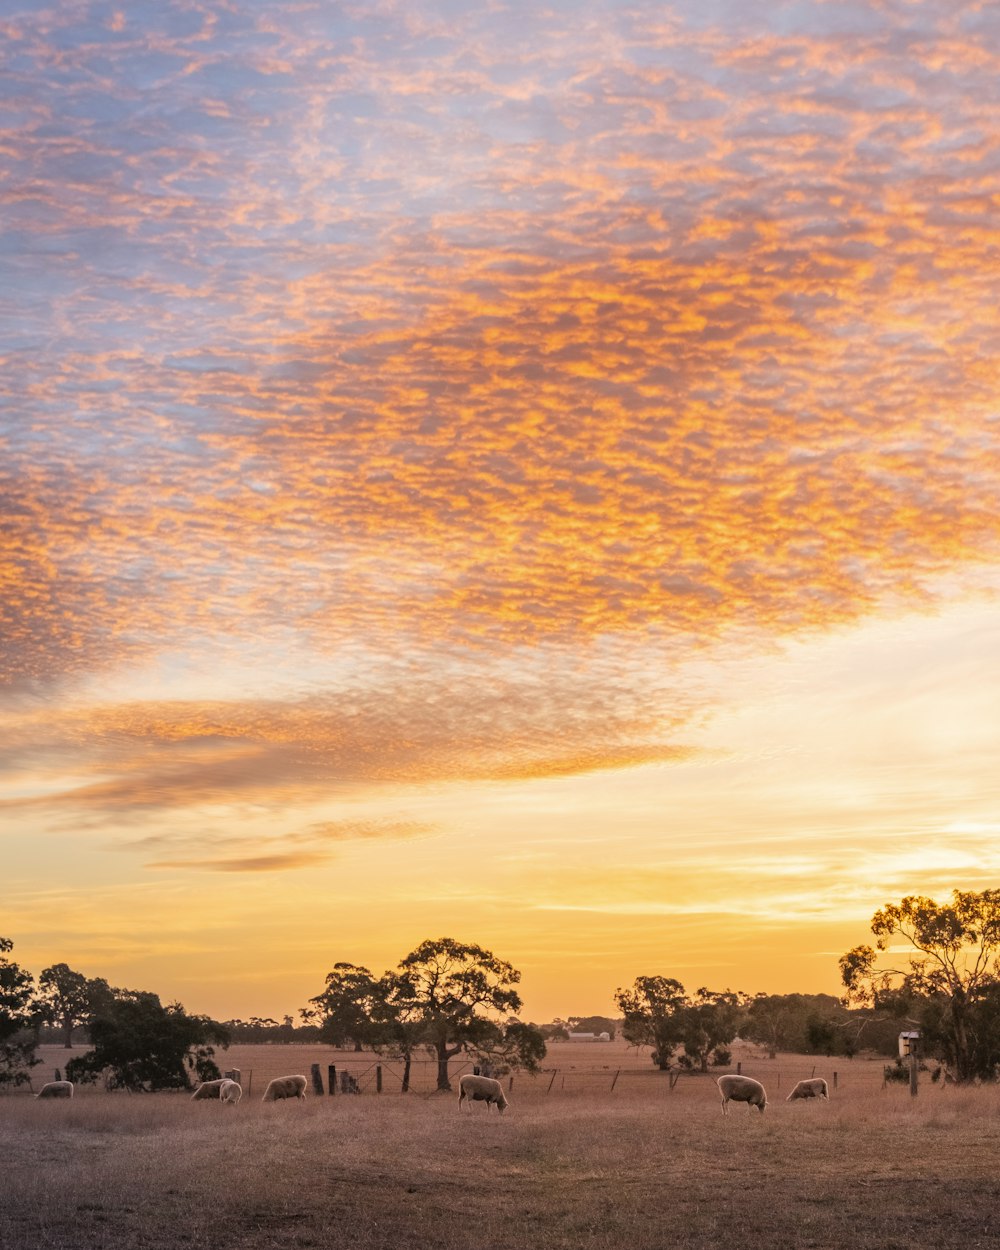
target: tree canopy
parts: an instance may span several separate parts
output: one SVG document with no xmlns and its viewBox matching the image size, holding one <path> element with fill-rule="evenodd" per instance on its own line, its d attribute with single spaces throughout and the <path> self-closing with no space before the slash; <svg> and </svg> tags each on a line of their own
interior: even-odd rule
<svg viewBox="0 0 1000 1250">
<path fill-rule="evenodd" d="M 339 962 L 327 977 L 327 990 L 309 1001 L 317 1006 L 304 1010 L 304 1016 L 319 1014 L 323 1039 L 336 1043 L 342 1038 L 360 1039 L 380 1052 L 397 1054 L 405 1060 L 404 1087 L 408 1086 L 410 1065 L 416 1047 L 426 1047 L 438 1061 L 437 1088 L 450 1089 L 449 1062 L 463 1051 L 503 1066 L 518 1066 L 534 1071 L 545 1052 L 544 1038 L 535 1026 L 522 1023 L 514 1015 L 522 1005 L 516 988 L 521 975 L 512 965 L 481 946 L 444 938 L 426 940 L 401 960 L 396 969 L 376 980 L 366 967 Z"/>
<path fill-rule="evenodd" d="M 87 1022 L 93 1049 L 66 1064 L 67 1079 L 86 1082 L 104 1075 L 111 1085 L 135 1092 L 191 1088 L 192 1078 L 198 1081 L 216 1078 L 220 1072 L 213 1059 L 215 1045 L 228 1046 L 230 1036 L 223 1026 L 203 1016 L 187 1014 L 179 1002 L 163 1006 L 157 994 L 142 991 L 116 990 Z"/>
<path fill-rule="evenodd" d="M 735 1038 L 745 1017 L 747 996 L 730 990 L 715 991 L 702 987 L 689 996 L 681 982 L 662 976 L 639 976 L 630 988 L 616 990 L 616 1001 L 624 1017 L 623 1036 L 635 1045 L 649 1045 L 652 1049 L 652 1060 L 663 1070 L 670 1069 L 677 1047 L 683 1047 L 683 1052 L 678 1061 L 683 1068 L 696 1066 L 705 1072 L 713 1055 Z"/>
<path fill-rule="evenodd" d="M 1000 1059 L 1000 964 L 1000 889 L 990 889 L 980 892 L 953 891 L 950 903 L 940 904 L 924 896 L 908 896 L 875 912 L 870 925 L 877 945 L 860 945 L 842 955 L 839 963 L 849 1003 L 889 1011 L 921 1026 L 926 1049 L 946 1062 L 957 1082 L 994 1078 Z M 913 953 L 901 960 L 890 943 L 895 937 L 908 945 Z M 882 951 L 892 957 L 888 965 L 880 961 Z"/>
<path fill-rule="evenodd" d="M 36 1064 L 34 1038 L 26 1032 L 34 1022 L 34 981 L 32 975 L 6 956 L 14 947 L 10 939 L 0 936 L 0 1087 L 21 1085 L 29 1082 L 29 1069 Z"/>
</svg>

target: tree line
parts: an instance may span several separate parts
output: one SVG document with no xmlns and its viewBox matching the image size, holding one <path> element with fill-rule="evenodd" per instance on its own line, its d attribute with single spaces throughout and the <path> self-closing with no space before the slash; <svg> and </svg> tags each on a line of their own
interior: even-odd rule
<svg viewBox="0 0 1000 1250">
<path fill-rule="evenodd" d="M 317 1041 L 391 1056 L 403 1062 L 403 1089 L 408 1089 L 414 1057 L 429 1053 L 436 1062 L 438 1089 L 450 1089 L 449 1064 L 462 1054 L 498 1074 L 517 1068 L 537 1072 L 549 1039 L 567 1035 L 564 1021 L 541 1026 L 520 1021 L 519 971 L 483 947 L 446 938 L 426 940 L 380 976 L 361 965 L 338 961 L 327 975 L 324 988 L 300 1010 L 301 1026 L 289 1016 L 223 1022 L 185 1012 L 180 1003 L 162 1004 L 157 994 L 112 987 L 102 978 L 88 978 L 63 963 L 51 965 L 36 980 L 10 957 L 12 941 L 0 937 L 0 1088 L 28 1082 L 43 1030 L 56 1030 L 68 1047 L 77 1028 L 85 1028 L 92 1049 L 67 1063 L 68 1080 L 97 1080 L 134 1090 L 189 1088 L 193 1082 L 219 1076 L 214 1050 L 233 1041 Z M 876 945 L 856 945 L 839 960 L 844 996 L 805 994 L 765 995 L 701 988 L 690 994 L 678 980 L 662 975 L 644 975 L 614 994 L 624 1038 L 647 1048 L 660 1070 L 704 1070 L 731 1062 L 730 1045 L 738 1037 L 777 1051 L 853 1055 L 863 1048 L 894 1054 L 899 1030 L 919 1030 L 923 1055 L 940 1060 L 957 1082 L 997 1079 L 1000 1063 L 1000 889 L 954 893 L 947 904 L 914 894 L 877 911 L 870 922 Z M 613 1031 L 616 1021 L 599 1016 L 570 1019 L 581 1031 Z"/>
</svg>

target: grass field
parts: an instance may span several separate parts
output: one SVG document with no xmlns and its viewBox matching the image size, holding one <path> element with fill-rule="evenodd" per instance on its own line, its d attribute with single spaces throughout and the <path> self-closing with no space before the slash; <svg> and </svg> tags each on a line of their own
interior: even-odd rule
<svg viewBox="0 0 1000 1250">
<path fill-rule="evenodd" d="M 485 1250 L 531 1247 L 684 1247 L 945 1250 L 1000 1246 L 1000 1090 L 942 1090 L 926 1081 L 914 1100 L 905 1087 L 881 1087 L 881 1063 L 822 1060 L 815 1072 L 839 1083 L 830 1103 L 784 1103 L 782 1091 L 813 1070 L 813 1059 L 788 1055 L 772 1061 L 746 1054 L 742 1069 L 766 1082 L 771 1100 L 765 1115 L 738 1105 L 724 1118 L 712 1078 L 682 1078 L 674 1090 L 634 1050 L 554 1046 L 548 1062 L 570 1079 L 516 1076 L 508 1114 L 459 1111 L 455 1096 L 410 1094 L 354 1097 L 309 1097 L 305 1103 L 260 1104 L 266 1078 L 332 1061 L 358 1071 L 375 1060 L 316 1048 L 234 1047 L 223 1059 L 255 1072 L 253 1094 L 234 1109 L 177 1095 L 131 1096 L 87 1089 L 71 1101 L 38 1102 L 22 1093 L 0 1097 L 0 1244 L 7 1250 L 162 1250 L 167 1247 L 255 1250 L 271 1247 Z M 66 1052 L 47 1049 L 42 1079 Z"/>
</svg>

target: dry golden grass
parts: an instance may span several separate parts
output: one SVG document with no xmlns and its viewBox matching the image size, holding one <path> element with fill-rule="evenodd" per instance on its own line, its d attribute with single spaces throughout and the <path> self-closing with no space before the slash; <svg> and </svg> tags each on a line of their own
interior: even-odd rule
<svg viewBox="0 0 1000 1250">
<path fill-rule="evenodd" d="M 255 1055 L 255 1096 L 235 1108 L 192 1102 L 184 1095 L 129 1096 L 86 1091 L 71 1102 L 38 1102 L 22 1094 L 0 1098 L 0 1244 L 7 1250 L 48 1247 L 58 1250 L 264 1250 L 271 1247 L 468 1250 L 519 1250 L 526 1246 L 607 1248 L 722 1247 L 748 1250 L 960 1249 L 1000 1246 L 1000 1090 L 941 1090 L 926 1083 L 915 1101 L 904 1088 L 881 1089 L 880 1064 L 847 1065 L 831 1103 L 786 1103 L 775 1087 L 779 1071 L 785 1092 L 814 1065 L 802 1056 L 743 1064 L 768 1085 L 772 1100 L 765 1115 L 737 1105 L 723 1118 L 712 1078 L 683 1079 L 674 1091 L 644 1063 L 610 1093 L 610 1075 L 582 1076 L 591 1056 L 554 1055 L 577 1063 L 577 1079 L 546 1095 L 550 1079 L 517 1077 L 508 1115 L 458 1109 L 456 1096 L 311 1097 L 304 1103 L 260 1104 L 265 1068 L 274 1059 L 277 1074 L 306 1069 L 283 1050 L 272 1056 Z M 816 1069 L 830 1079 L 830 1063 Z"/>
</svg>

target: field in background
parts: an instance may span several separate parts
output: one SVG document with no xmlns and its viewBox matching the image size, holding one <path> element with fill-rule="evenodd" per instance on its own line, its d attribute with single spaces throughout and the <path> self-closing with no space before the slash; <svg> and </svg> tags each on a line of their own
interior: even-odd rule
<svg viewBox="0 0 1000 1250">
<path fill-rule="evenodd" d="M 652 1066 L 648 1051 L 616 1040 L 611 1043 L 550 1043 L 542 1073 L 535 1076 L 515 1072 L 511 1097 L 520 1100 L 597 1093 L 623 1093 L 638 1081 L 644 1088 L 669 1090 L 670 1082 Z M 382 1095 L 400 1094 L 402 1082 L 401 1061 L 349 1050 L 336 1050 L 318 1044 L 302 1046 L 236 1045 L 215 1054 L 221 1070 L 239 1067 L 245 1092 L 252 1098 L 259 1098 L 271 1078 L 299 1073 L 310 1076 L 311 1064 L 319 1064 L 325 1090 L 330 1064 L 335 1066 L 338 1079 L 346 1070 L 358 1083 L 362 1094 L 376 1094 L 376 1070 L 381 1068 Z M 806 1055 L 782 1055 L 772 1060 L 756 1046 L 735 1044 L 730 1068 L 711 1069 L 712 1077 L 737 1068 L 763 1081 L 772 1099 L 779 1097 L 805 1076 L 823 1076 L 840 1091 L 880 1090 L 887 1060 L 878 1058 L 848 1059 Z M 32 1071 L 32 1084 L 36 1090 L 59 1071 L 64 1074 L 66 1059 L 85 1050 L 83 1046 L 69 1050 L 56 1046 L 40 1046 L 41 1064 Z M 411 1066 L 410 1092 L 422 1096 L 436 1093 L 437 1065 L 422 1058 Z M 683 1099 L 705 1084 L 705 1077 L 684 1075 L 677 1082 L 671 1096 Z M 452 1085 L 461 1071 L 471 1071 L 471 1062 L 451 1060 Z M 80 1088 L 80 1095 L 105 1094 L 104 1089 Z"/>
<path fill-rule="evenodd" d="M 544 1092 L 552 1073 L 531 1080 L 516 1074 L 510 1112 L 502 1118 L 479 1107 L 459 1113 L 455 1096 L 311 1097 L 304 1103 L 260 1104 L 265 1078 L 331 1061 L 325 1047 L 234 1047 L 225 1058 L 254 1069 L 254 1094 L 235 1109 L 169 1094 L 146 1096 L 88 1090 L 70 1102 L 40 1102 L 16 1093 L 0 1098 L 0 1243 L 8 1250 L 267 1250 L 279 1247 L 367 1250 L 521 1250 L 712 1248 L 751 1250 L 963 1250 L 1000 1245 L 1000 1089 L 943 1090 L 926 1082 L 915 1100 L 904 1086 L 882 1088 L 879 1062 L 817 1061 L 817 1075 L 838 1074 L 839 1089 L 830 1103 L 785 1103 L 782 1092 L 813 1069 L 812 1058 L 735 1056 L 769 1087 L 772 1101 L 764 1115 L 740 1106 L 723 1118 L 712 1077 L 681 1078 L 675 1089 L 633 1050 L 631 1071 L 610 1090 L 610 1072 L 626 1061 L 627 1050 L 554 1046 L 549 1061 L 568 1074 L 565 1090 Z M 371 1058 L 339 1052 L 336 1061 L 359 1066 Z"/>
<path fill-rule="evenodd" d="M 610 1043 L 550 1042 L 543 1072 L 535 1076 L 515 1072 L 512 1097 L 519 1100 L 608 1092 L 624 1093 L 638 1081 L 644 1091 L 671 1090 L 666 1076 L 655 1069 L 646 1048 L 639 1050 L 618 1039 Z M 221 1069 L 240 1068 L 244 1090 L 259 1099 L 269 1079 L 298 1072 L 310 1077 L 311 1064 L 318 1062 L 326 1089 L 329 1065 L 335 1065 L 338 1077 L 346 1071 L 357 1080 L 362 1094 L 375 1094 L 378 1067 L 382 1070 L 382 1095 L 400 1094 L 403 1066 L 399 1060 L 318 1045 L 236 1045 L 215 1055 Z M 740 1064 L 743 1072 L 763 1080 L 771 1097 L 784 1096 L 799 1079 L 814 1075 L 826 1077 L 832 1089 L 836 1078 L 838 1092 L 881 1089 L 885 1058 L 830 1059 L 821 1056 L 783 1055 L 771 1061 L 758 1047 L 736 1043 L 731 1067 L 710 1070 L 713 1077 Z M 85 1050 L 84 1046 L 68 1051 L 58 1046 L 42 1046 L 38 1052 L 43 1062 L 31 1073 L 35 1090 L 58 1071 L 64 1072 L 66 1059 Z M 411 1091 L 418 1095 L 433 1095 L 436 1089 L 437 1063 L 422 1059 L 411 1066 Z M 670 1095 L 684 1100 L 705 1085 L 705 1077 L 681 1075 Z M 471 1070 L 471 1061 L 453 1061 L 450 1069 L 454 1085 L 460 1072 Z M 78 1091 L 85 1096 L 106 1091 L 92 1087 Z"/>
</svg>

